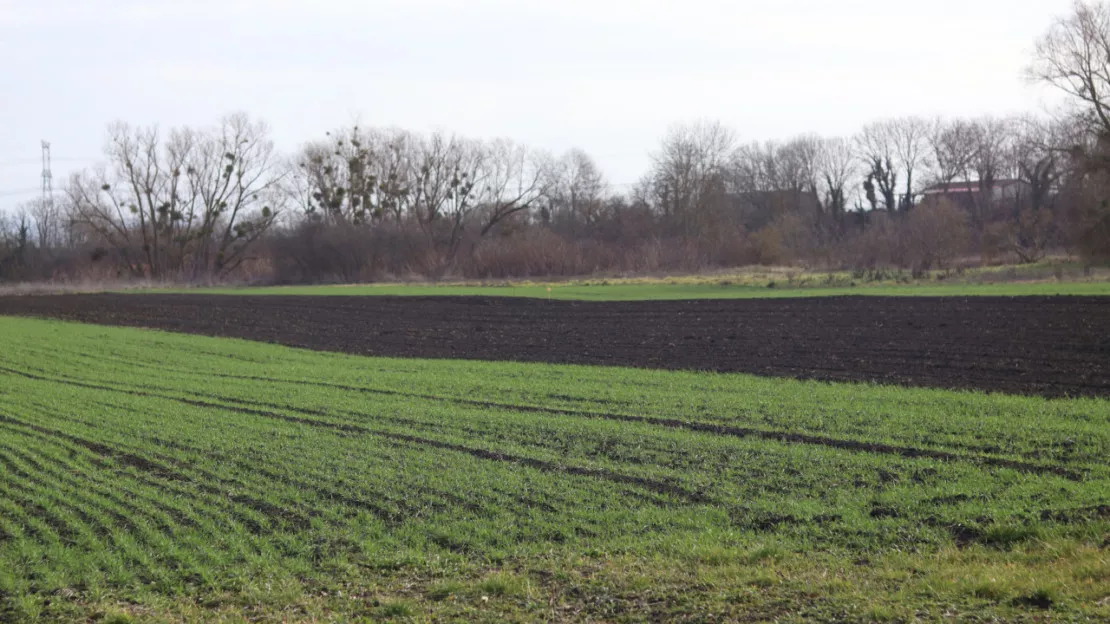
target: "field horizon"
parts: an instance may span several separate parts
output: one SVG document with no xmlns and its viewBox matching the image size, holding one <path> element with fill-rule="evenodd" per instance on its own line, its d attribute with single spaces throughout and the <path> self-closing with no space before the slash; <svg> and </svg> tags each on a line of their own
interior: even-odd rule
<svg viewBox="0 0 1110 624">
<path fill-rule="evenodd" d="M 916 276 L 904 270 L 880 269 L 869 271 L 821 271 L 790 267 L 749 267 L 691 273 L 537 278 L 414 280 L 357 281 L 328 284 L 194 284 L 144 280 L 117 282 L 31 283 L 0 288 L 0 295 L 95 293 L 354 296 L 497 296 L 560 300 L 613 301 L 776 298 L 848 296 L 1110 296 L 1110 270 L 1102 267 L 1086 267 L 1074 262 L 1053 259 L 1031 264 L 988 266 L 954 270 L 935 270 Z"/>
<path fill-rule="evenodd" d="M 684 283 L 677 280 L 661 280 L 657 282 L 615 282 L 607 280 L 592 280 L 564 282 L 509 282 L 502 284 L 438 284 L 402 283 L 287 286 L 208 287 L 132 289 L 117 291 L 138 294 L 170 294 L 348 296 L 498 296 L 540 299 L 598 301 L 706 300 L 725 299 L 811 298 L 858 296 L 948 297 L 971 296 L 1110 296 L 1110 281 L 1046 281 L 967 284 L 889 284 L 829 287 L 816 285 L 794 286 L 774 281 L 762 286 L 731 283 L 728 279 L 711 282 Z"/>
</svg>

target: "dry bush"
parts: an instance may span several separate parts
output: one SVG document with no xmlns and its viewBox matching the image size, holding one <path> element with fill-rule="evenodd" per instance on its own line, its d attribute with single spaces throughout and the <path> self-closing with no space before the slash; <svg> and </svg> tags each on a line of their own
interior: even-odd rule
<svg viewBox="0 0 1110 624">
<path fill-rule="evenodd" d="M 471 254 L 458 262 L 458 269 L 462 275 L 469 278 L 502 278 L 580 275 L 598 270 L 597 249 L 571 243 L 547 229 L 535 228 L 514 235 L 487 239 L 480 242 Z"/>
<path fill-rule="evenodd" d="M 1070 207 L 1070 212 L 1067 216 L 1065 230 L 1067 238 L 1072 241 L 1074 248 L 1088 265 L 1110 263 L 1110 199 L 1110 177 L 1106 174 L 1093 174 L 1086 180 L 1077 182 L 1065 190 L 1066 196 L 1065 204 Z"/>
<path fill-rule="evenodd" d="M 727 268 L 738 267 L 759 264 L 759 257 L 752 240 L 743 227 L 738 225 L 728 229 L 722 229 L 720 238 L 714 242 L 713 257 L 716 267 Z"/>
<path fill-rule="evenodd" d="M 757 231 L 750 237 L 753 254 L 755 258 L 755 263 L 764 266 L 778 266 L 785 263 L 786 252 L 784 247 L 782 234 L 775 225 L 771 225 Z"/>
<path fill-rule="evenodd" d="M 489 238 L 482 241 L 470 255 L 459 261 L 458 270 L 463 277 L 478 279 L 498 279 L 518 277 L 564 277 L 597 274 L 644 274 L 673 271 L 696 272 L 717 268 L 753 265 L 754 253 L 744 232 L 736 230 L 724 230 L 711 237 L 661 237 L 633 242 L 608 242 L 592 239 L 571 240 L 549 229 L 535 227 L 519 231 L 511 236 Z"/>
<path fill-rule="evenodd" d="M 908 263 L 916 274 L 936 268 L 946 268 L 953 260 L 966 252 L 971 239 L 971 233 L 967 214 L 951 202 L 943 199 L 916 207 L 905 220 L 901 229 Z"/>
<path fill-rule="evenodd" d="M 272 267 L 273 282 L 279 283 L 364 282 L 413 273 L 427 274 L 442 264 L 441 259 L 428 245 L 426 237 L 415 228 L 403 226 L 382 226 L 372 228 L 345 224 L 327 225 L 317 222 L 306 222 L 290 230 L 274 234 L 268 241 L 267 249 Z"/>
<path fill-rule="evenodd" d="M 902 265 L 905 254 L 902 246 L 897 222 L 884 211 L 878 211 L 870 215 L 867 223 L 853 235 L 846 238 L 842 245 L 842 254 L 847 260 L 847 266 L 857 269 L 876 269 Z"/>
<path fill-rule="evenodd" d="M 1036 211 L 1025 207 L 1015 219 L 1000 221 L 990 224 L 984 233 L 982 246 L 984 255 L 989 258 L 994 258 L 1004 254 L 1010 254 L 1023 264 L 1034 263 L 1044 258 L 1057 237 L 1053 214 L 1047 210 Z"/>
</svg>

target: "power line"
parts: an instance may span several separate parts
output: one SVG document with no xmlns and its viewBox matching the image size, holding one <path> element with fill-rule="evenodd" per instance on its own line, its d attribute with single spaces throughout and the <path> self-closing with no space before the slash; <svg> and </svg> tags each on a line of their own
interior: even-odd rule
<svg viewBox="0 0 1110 624">
<path fill-rule="evenodd" d="M 4 161 L 0 161 L 0 167 L 13 166 L 18 166 L 35 165 L 40 163 L 40 158 L 29 158 L 25 159 L 20 159 Z M 97 160 L 99 157 L 90 157 L 86 158 L 74 157 L 54 157 L 52 162 L 91 162 Z"/>
<path fill-rule="evenodd" d="M 20 189 L 14 190 L 0 191 L 0 197 L 14 196 L 19 195 L 41 192 L 42 188 L 29 188 L 27 189 Z"/>
</svg>

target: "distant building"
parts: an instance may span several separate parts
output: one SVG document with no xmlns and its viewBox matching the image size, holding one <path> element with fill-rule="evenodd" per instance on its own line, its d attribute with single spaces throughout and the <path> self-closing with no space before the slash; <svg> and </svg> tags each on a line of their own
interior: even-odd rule
<svg viewBox="0 0 1110 624">
<path fill-rule="evenodd" d="M 982 190 L 979 181 L 960 181 L 947 184 L 937 184 L 924 189 L 921 193 L 924 201 L 936 200 L 943 197 L 960 204 L 971 202 L 979 204 L 982 199 Z M 1017 179 L 1001 179 L 995 181 L 990 190 L 989 203 L 994 203 L 1018 199 L 1027 195 L 1030 186 L 1027 182 Z"/>
</svg>

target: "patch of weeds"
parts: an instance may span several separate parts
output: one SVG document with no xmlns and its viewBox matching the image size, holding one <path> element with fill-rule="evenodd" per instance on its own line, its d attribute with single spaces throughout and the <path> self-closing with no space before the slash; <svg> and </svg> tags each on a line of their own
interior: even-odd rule
<svg viewBox="0 0 1110 624">
<path fill-rule="evenodd" d="M 771 545 L 766 545 L 757 548 L 745 554 L 742 559 L 744 563 L 753 564 L 768 561 L 777 561 L 783 556 L 784 552 L 780 547 Z"/>
<path fill-rule="evenodd" d="M 441 601 L 453 596 L 460 595 L 466 592 L 466 587 L 463 583 L 452 581 L 447 581 L 438 584 L 429 589 L 425 594 L 430 600 Z"/>
<path fill-rule="evenodd" d="M 691 560 L 704 565 L 712 567 L 718 567 L 728 565 L 736 562 L 743 558 L 743 554 L 733 548 L 718 546 L 705 549 L 700 549 L 692 555 Z"/>
<path fill-rule="evenodd" d="M 865 614 L 865 620 L 872 622 L 891 622 L 898 619 L 898 615 L 890 607 L 883 605 L 875 605 L 870 607 Z"/>
<path fill-rule="evenodd" d="M 747 584 L 754 587 L 763 588 L 768 588 L 776 586 L 781 580 L 770 571 L 761 571 L 747 580 Z"/>
<path fill-rule="evenodd" d="M 1110 562 L 1103 562 L 1096 565 L 1089 565 L 1081 567 L 1074 572 L 1074 578 L 1081 581 L 1100 582 L 1106 582 L 1110 583 Z"/>
<path fill-rule="evenodd" d="M 382 617 L 389 618 L 406 618 L 414 616 L 416 612 L 415 608 L 409 601 L 393 601 L 395 602 L 383 603 L 378 611 Z"/>
<path fill-rule="evenodd" d="M 507 596 L 520 595 L 524 594 L 526 589 L 524 581 L 520 578 L 506 573 L 499 573 L 485 579 L 477 585 L 477 589 L 484 595 L 492 597 L 497 596 Z"/>
<path fill-rule="evenodd" d="M 1001 525 L 990 527 L 983 531 L 979 541 L 985 545 L 1002 549 L 1011 549 L 1014 545 L 1040 537 L 1040 531 L 1034 527 L 1011 525 Z"/>
<path fill-rule="evenodd" d="M 641 575 L 636 575 L 625 580 L 624 585 L 629 590 L 637 592 L 643 592 L 657 585 L 657 580 L 653 577 Z"/>
<path fill-rule="evenodd" d="M 1003 585 L 999 583 L 990 581 L 982 581 L 973 585 L 970 589 L 969 593 L 976 598 L 993 602 L 1000 602 L 1006 598 L 1009 593 Z"/>
</svg>

